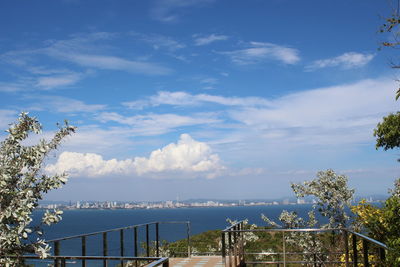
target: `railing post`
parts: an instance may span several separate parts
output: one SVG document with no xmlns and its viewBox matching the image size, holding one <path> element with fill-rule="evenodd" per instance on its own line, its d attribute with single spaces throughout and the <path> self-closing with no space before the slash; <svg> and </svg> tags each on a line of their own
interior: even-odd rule
<svg viewBox="0 0 400 267">
<path fill-rule="evenodd" d="M 341 230 L 343 231 L 343 235 L 345 250 L 345 257 L 346 267 L 349 267 L 349 250 L 348 239 L 348 235 L 347 230 Z"/>
<path fill-rule="evenodd" d="M 356 267 L 358 266 L 358 261 L 357 242 L 357 238 L 355 234 L 352 234 L 352 239 L 353 255 L 353 266 Z"/>
<path fill-rule="evenodd" d="M 187 222 L 187 236 L 188 252 L 188 256 L 190 259 L 192 251 L 191 246 L 190 231 L 191 230 L 190 227 L 190 222 Z"/>
<path fill-rule="evenodd" d="M 164 262 L 163 262 L 162 266 L 165 267 L 169 267 L 169 259 L 168 259 Z"/>
<path fill-rule="evenodd" d="M 232 234 L 230 229 L 228 232 L 228 254 L 229 266 L 232 266 L 232 261 L 231 257 L 232 251 L 231 252 L 232 248 Z"/>
<path fill-rule="evenodd" d="M 59 256 L 60 254 L 60 241 L 55 241 L 54 244 L 54 254 L 55 256 Z M 55 259 L 54 261 L 54 265 L 55 267 L 59 267 L 58 259 Z"/>
<path fill-rule="evenodd" d="M 233 244 L 234 242 L 233 247 L 234 264 L 235 267 L 238 266 L 237 257 L 238 251 L 237 236 L 237 232 L 236 232 L 238 227 L 237 223 L 233 228 Z"/>
<path fill-rule="evenodd" d="M 61 267 L 66 267 L 66 259 L 64 258 L 62 259 L 61 260 Z"/>
<path fill-rule="evenodd" d="M 149 224 L 146 224 L 146 256 L 149 257 L 150 257 L 150 253 L 149 238 Z"/>
<path fill-rule="evenodd" d="M 155 226 L 156 226 L 156 257 L 159 257 L 160 252 L 159 245 L 159 222 L 157 222 Z"/>
<path fill-rule="evenodd" d="M 138 257 L 138 239 L 137 226 L 135 226 L 134 229 L 134 256 L 137 257 Z"/>
<path fill-rule="evenodd" d="M 223 263 L 226 267 L 226 253 L 225 236 L 225 232 L 222 231 L 221 234 L 221 252 Z"/>
<path fill-rule="evenodd" d="M 82 252 L 82 256 L 86 256 L 86 236 L 82 236 L 81 238 Z M 86 262 L 83 258 L 82 263 L 82 267 L 86 267 Z"/>
<path fill-rule="evenodd" d="M 103 232 L 103 256 L 107 256 L 108 252 L 107 234 L 107 232 Z M 103 266 L 106 267 L 107 267 L 108 263 L 107 260 L 104 260 L 103 262 Z"/>
<path fill-rule="evenodd" d="M 311 233 L 313 237 L 313 247 L 314 245 L 313 250 L 314 250 L 313 253 L 314 251 L 313 255 L 314 267 L 317 267 L 317 261 L 316 246 L 316 237 L 317 233 L 313 232 L 315 233 Z"/>
<path fill-rule="evenodd" d="M 285 232 L 282 232 L 283 244 L 283 263 L 284 267 L 286 267 L 286 247 L 285 236 Z"/>
<path fill-rule="evenodd" d="M 379 249 L 379 256 L 381 264 L 383 264 L 385 261 L 385 249 L 381 247 Z"/>
<path fill-rule="evenodd" d="M 122 229 L 120 229 L 120 254 L 122 258 L 124 255 L 124 230 Z M 123 266 L 123 262 L 121 259 L 121 266 Z"/>
<path fill-rule="evenodd" d="M 364 267 L 369 267 L 368 251 L 368 241 L 364 239 L 363 240 L 363 253 Z"/>
</svg>

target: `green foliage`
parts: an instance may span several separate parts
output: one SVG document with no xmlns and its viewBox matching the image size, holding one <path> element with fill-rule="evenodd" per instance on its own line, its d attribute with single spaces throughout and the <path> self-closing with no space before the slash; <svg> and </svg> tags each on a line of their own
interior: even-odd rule
<svg viewBox="0 0 400 267">
<path fill-rule="evenodd" d="M 25 253 L 35 253 L 41 257 L 46 257 L 50 248 L 41 237 L 40 226 L 34 227 L 30 226 L 32 212 L 37 205 L 42 196 L 50 190 L 61 187 L 67 180 L 66 174 L 50 176 L 42 173 L 41 169 L 43 162 L 48 154 L 53 150 L 57 148 L 64 137 L 71 134 L 75 131 L 75 127 L 69 126 L 67 122 L 59 130 L 50 141 L 41 140 L 35 145 L 24 145 L 30 133 L 40 134 L 42 127 L 35 117 L 31 117 L 26 113 L 21 113 L 16 124 L 11 125 L 7 131 L 8 135 L 0 145 L 0 250 L 0 256 L 9 255 L 19 256 Z M 61 218 L 61 211 L 46 211 L 41 223 L 49 225 L 58 222 Z M 18 264 L 13 260 L 3 256 L 0 260 L 0 264 Z"/>
<path fill-rule="evenodd" d="M 395 114 L 390 114 L 382 119 L 384 120 L 379 123 L 374 131 L 374 135 L 377 139 L 376 140 L 376 149 L 381 147 L 385 150 L 392 149 L 400 147 L 400 111 Z"/>
<path fill-rule="evenodd" d="M 387 262 L 389 266 L 400 266 L 400 196 L 394 193 L 385 201 L 383 206 L 380 208 L 370 205 L 363 200 L 357 206 L 353 206 L 352 210 L 356 215 L 356 222 L 361 224 L 368 233 L 369 236 L 386 244 L 390 248 L 387 252 Z M 396 188 L 393 192 L 398 192 L 400 188 Z M 396 187 L 399 185 L 396 182 Z"/>
</svg>

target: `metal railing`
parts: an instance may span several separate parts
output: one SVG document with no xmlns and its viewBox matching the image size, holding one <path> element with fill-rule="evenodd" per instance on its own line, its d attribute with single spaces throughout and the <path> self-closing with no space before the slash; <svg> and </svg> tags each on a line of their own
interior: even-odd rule
<svg viewBox="0 0 400 267">
<path fill-rule="evenodd" d="M 45 261 L 48 263 L 54 262 L 52 263 L 54 264 L 49 266 L 56 266 L 65 267 L 72 263 L 74 265 L 81 261 L 83 266 L 87 261 L 99 261 L 105 263 L 105 266 L 109 266 L 109 263 L 113 261 L 120 261 L 120 267 L 140 267 L 144 266 L 149 267 L 157 267 L 155 266 L 169 267 L 169 258 L 165 257 L 130 257 L 108 256 L 50 256 L 45 259 L 42 259 L 38 256 L 29 256 L 25 255 L 18 258 L 24 262 L 31 261 L 28 263 L 42 263 Z M 95 265 L 98 266 L 98 264 Z"/>
<path fill-rule="evenodd" d="M 157 262 L 161 260 L 160 255 L 160 225 L 169 224 L 181 224 L 186 225 L 186 229 L 187 251 L 185 256 L 190 257 L 191 253 L 190 226 L 190 221 L 170 221 L 168 222 L 153 222 L 128 226 L 124 227 L 89 233 L 49 240 L 46 242 L 53 245 L 53 255 L 47 259 L 54 259 L 54 266 L 56 267 L 65 266 L 61 263 L 71 259 L 79 259 L 82 267 L 87 267 L 86 262 L 89 260 L 103 260 L 103 266 L 106 267 L 109 261 L 119 259 L 121 262 L 121 266 L 123 266 L 124 261 L 145 261 L 149 259 Z M 63 256 L 61 252 L 62 243 L 68 240 L 80 240 L 80 256 Z M 89 244 L 86 239 L 90 236 L 97 236 L 101 237 L 102 249 L 101 255 L 89 256 L 87 254 Z M 117 250 L 119 250 L 119 256 L 110 256 L 109 235 L 111 232 L 115 232 L 119 233 L 119 244 Z M 133 240 L 133 251 L 126 254 L 126 242 L 128 238 L 128 234 L 130 234 L 129 238 L 132 243 Z M 145 239 L 144 243 L 139 244 L 138 231 L 144 227 Z M 152 229 L 156 240 L 151 240 L 150 236 Z M 24 256 L 24 258 L 32 259 L 36 256 Z M 130 254 L 134 257 L 125 257 Z M 144 249 L 144 253 L 139 252 Z M 141 254 L 144 254 L 141 258 Z"/>
<path fill-rule="evenodd" d="M 222 231 L 221 237 L 222 245 L 222 255 L 225 266 L 245 266 L 251 264 L 274 264 L 277 266 L 324 266 L 328 265 L 341 266 L 358 266 L 359 263 L 366 267 L 373 265 L 376 266 L 382 266 L 385 260 L 386 252 L 388 248 L 385 244 L 361 234 L 344 228 L 318 229 L 246 229 L 244 221 L 240 221 Z M 256 242 L 258 241 L 246 241 L 246 236 L 250 233 L 261 236 L 268 234 L 269 238 L 281 239 L 279 248 L 272 249 L 262 252 L 259 251 L 268 248 L 257 246 L 258 252 L 247 251 L 247 243 Z M 308 241 L 311 248 L 306 251 L 299 251 L 300 245 L 295 243 L 301 241 L 302 236 L 304 241 Z M 259 241 L 259 244 L 264 246 L 266 244 Z"/>
</svg>

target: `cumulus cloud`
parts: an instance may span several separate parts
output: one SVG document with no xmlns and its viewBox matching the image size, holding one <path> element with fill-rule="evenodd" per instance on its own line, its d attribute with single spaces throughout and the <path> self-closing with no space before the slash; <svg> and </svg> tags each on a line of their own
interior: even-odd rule
<svg viewBox="0 0 400 267">
<path fill-rule="evenodd" d="M 191 178 L 199 176 L 203 176 L 207 178 L 213 178 L 219 175 L 226 168 L 221 164 L 218 154 L 213 154 L 210 147 L 205 143 L 194 140 L 189 134 L 182 134 L 178 142 L 170 144 L 160 149 L 152 151 L 149 157 L 136 157 L 132 159 L 118 160 L 116 159 L 106 160 L 100 155 L 93 153 L 87 153 L 65 152 L 61 153 L 56 163 L 47 165 L 45 169 L 48 173 L 67 172 L 74 176 L 81 176 L 96 177 L 108 175 L 134 175 L 158 178 L 169 178 L 166 175 L 173 173 L 179 175 L 176 177 L 187 178 Z"/>
<path fill-rule="evenodd" d="M 195 35 L 194 42 L 196 46 L 201 46 L 209 44 L 214 42 L 219 41 L 227 40 L 229 37 L 225 35 L 224 35 L 210 34 L 212 35 L 205 36 L 201 36 Z"/>
<path fill-rule="evenodd" d="M 261 63 L 266 61 L 273 60 L 279 61 L 279 62 L 290 65 L 298 63 L 300 61 L 299 50 L 289 47 L 265 42 L 250 42 L 247 48 L 238 50 L 223 52 L 219 53 L 226 55 L 230 58 L 233 63 L 240 65 L 245 65 Z"/>
<path fill-rule="evenodd" d="M 354 52 L 348 52 L 333 58 L 331 58 L 319 60 L 314 61 L 313 63 L 306 67 L 306 70 L 312 71 L 313 70 L 325 68 L 330 67 L 338 67 L 344 69 L 349 69 L 362 67 L 369 63 L 374 57 L 376 55 L 370 54 L 366 54 Z"/>
</svg>

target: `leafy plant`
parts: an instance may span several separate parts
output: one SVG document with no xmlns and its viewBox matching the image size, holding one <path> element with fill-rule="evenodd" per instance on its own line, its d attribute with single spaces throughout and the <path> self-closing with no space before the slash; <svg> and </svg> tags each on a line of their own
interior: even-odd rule
<svg viewBox="0 0 400 267">
<path fill-rule="evenodd" d="M 71 126 L 66 122 L 63 127 L 59 126 L 59 130 L 50 141 L 41 140 L 35 145 L 26 145 L 24 144 L 31 133 L 38 134 L 42 131 L 42 127 L 35 117 L 31 117 L 26 113 L 21 113 L 16 123 L 11 125 L 7 131 L 8 135 L 0 145 L 0 257 L 0 265 L 5 264 L 11 264 L 16 265 L 20 261 L 18 257 L 25 253 L 35 253 L 44 259 L 48 254 L 50 247 L 41 236 L 42 234 L 40 225 L 36 227 L 30 226 L 32 213 L 38 202 L 42 198 L 44 194 L 53 189 L 60 188 L 67 180 L 67 175 L 65 174 L 50 176 L 41 172 L 42 165 L 47 155 L 59 146 L 63 138 L 69 135 L 75 131 L 75 127 Z M 61 220 L 62 211 L 55 210 L 51 211 L 47 210 L 42 219 L 42 224 L 50 225 Z M 17 259 L 7 257 L 8 255 L 17 256 Z"/>
</svg>

